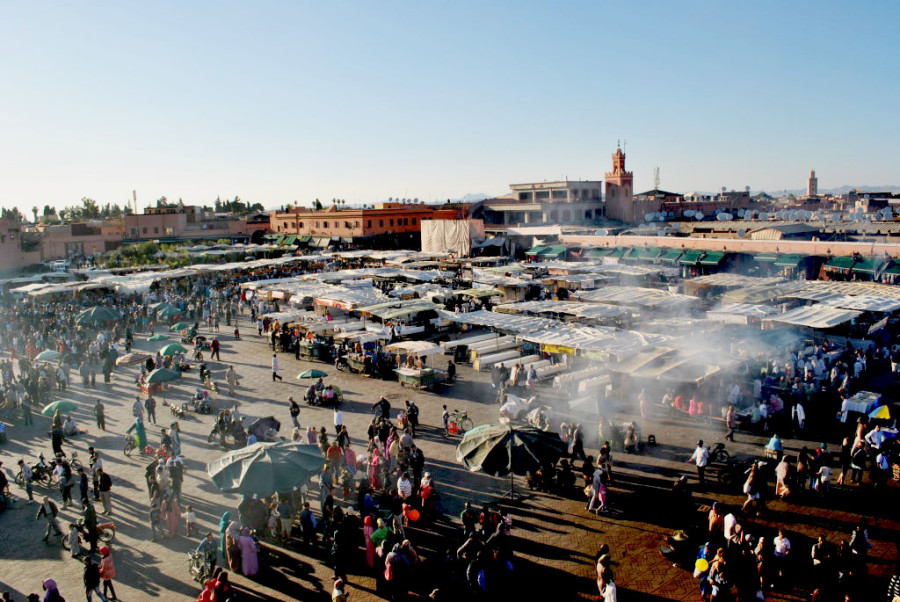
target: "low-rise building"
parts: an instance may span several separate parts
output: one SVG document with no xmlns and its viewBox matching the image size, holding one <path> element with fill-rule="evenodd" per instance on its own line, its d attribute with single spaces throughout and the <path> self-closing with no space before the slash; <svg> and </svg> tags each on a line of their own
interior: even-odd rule
<svg viewBox="0 0 900 602">
<path fill-rule="evenodd" d="M 184 206 L 179 204 L 147 208 L 144 213 L 125 216 L 124 242 L 136 242 L 152 240 L 163 242 L 171 242 L 187 240 L 207 240 L 228 239 L 234 242 L 248 242 L 256 230 L 264 230 L 266 226 L 262 224 L 248 224 L 248 219 L 230 214 L 218 214 L 196 206 Z"/>
</svg>

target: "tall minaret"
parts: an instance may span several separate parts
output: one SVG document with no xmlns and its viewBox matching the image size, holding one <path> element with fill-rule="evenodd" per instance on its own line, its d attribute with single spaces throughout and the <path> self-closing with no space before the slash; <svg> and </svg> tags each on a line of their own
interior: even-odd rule
<svg viewBox="0 0 900 602">
<path fill-rule="evenodd" d="M 814 170 L 812 170 L 808 179 L 807 190 L 807 196 L 812 197 L 817 196 L 817 178 Z"/>
<path fill-rule="evenodd" d="M 605 173 L 606 197 L 606 213 L 609 218 L 629 223 L 635 222 L 633 194 L 633 173 L 625 170 L 625 156 L 620 146 L 612 156 L 613 162 L 613 171 Z"/>
</svg>

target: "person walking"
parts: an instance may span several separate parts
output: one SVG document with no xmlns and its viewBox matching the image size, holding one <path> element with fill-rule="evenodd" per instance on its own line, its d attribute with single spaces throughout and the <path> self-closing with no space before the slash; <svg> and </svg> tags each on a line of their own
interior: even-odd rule
<svg viewBox="0 0 900 602">
<path fill-rule="evenodd" d="M 229 395 L 234 396 L 235 392 L 235 387 L 239 384 L 235 370 L 233 365 L 230 365 L 226 373 L 226 381 L 228 385 Z"/>
<path fill-rule="evenodd" d="M 110 475 L 105 472 L 102 468 L 97 469 L 98 485 L 101 503 L 104 509 L 103 513 L 107 515 L 112 515 L 111 502 L 111 487 L 112 483 Z"/>
<path fill-rule="evenodd" d="M 108 598 L 100 591 L 100 585 L 101 577 L 99 567 L 95 565 L 91 556 L 86 556 L 83 561 L 85 566 L 83 578 L 87 602 L 92 602 L 92 594 L 96 593 L 103 602 L 107 602 Z"/>
<path fill-rule="evenodd" d="M 35 518 L 37 520 L 44 518 L 48 524 L 42 541 L 47 542 L 52 529 L 58 537 L 63 534 L 57 523 L 56 519 L 58 514 L 58 507 L 48 496 L 44 496 L 41 505 Z"/>
<path fill-rule="evenodd" d="M 291 395 L 288 399 L 290 406 L 290 414 L 292 422 L 295 428 L 300 428 L 299 417 L 300 412 L 300 408 L 299 404 L 298 404 Z"/>
<path fill-rule="evenodd" d="M 726 414 L 725 422 L 726 422 L 727 433 L 725 439 L 729 440 L 733 442 L 736 428 L 736 419 L 735 415 L 736 413 L 734 405 L 730 405 Z"/>
<path fill-rule="evenodd" d="M 155 412 L 156 408 L 156 400 L 152 396 L 148 396 L 144 403 L 146 410 L 148 419 L 152 424 L 156 425 L 156 416 Z"/>
<path fill-rule="evenodd" d="M 276 380 L 281 381 L 284 379 L 278 374 L 279 370 L 279 366 L 277 354 L 273 353 L 272 362 L 271 364 L 272 368 L 272 381 L 275 382 Z"/>
<path fill-rule="evenodd" d="M 34 501 L 33 496 L 33 487 L 32 483 L 33 475 L 33 469 L 25 463 L 23 459 L 19 459 L 18 465 L 23 477 L 23 486 L 30 502 Z"/>
<path fill-rule="evenodd" d="M 132 406 L 132 412 L 134 417 L 143 420 L 144 412 L 144 407 L 142 402 L 139 396 L 137 396 Z"/>
<path fill-rule="evenodd" d="M 110 549 L 106 546 L 102 546 L 99 550 L 101 557 L 99 568 L 100 576 L 103 583 L 103 595 L 107 595 L 108 592 L 111 595 L 110 600 L 118 600 L 113 585 L 113 579 L 115 579 L 115 564 Z"/>
<path fill-rule="evenodd" d="M 94 411 L 97 425 L 100 430 L 105 430 L 105 408 L 101 401 L 98 398 L 95 403 Z"/>
<path fill-rule="evenodd" d="M 698 440 L 697 447 L 688 461 L 690 463 L 695 463 L 697 468 L 698 478 L 700 484 L 705 484 L 705 469 L 708 464 L 709 458 L 709 448 L 703 446 L 703 440 Z"/>
</svg>

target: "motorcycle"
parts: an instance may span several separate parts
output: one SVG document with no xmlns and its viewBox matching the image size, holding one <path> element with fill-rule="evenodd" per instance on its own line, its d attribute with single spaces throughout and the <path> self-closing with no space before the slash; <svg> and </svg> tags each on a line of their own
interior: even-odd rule
<svg viewBox="0 0 900 602">
<path fill-rule="evenodd" d="M 209 443 L 213 443 L 218 438 L 223 446 L 227 448 L 227 438 L 231 437 L 234 441 L 236 445 L 241 446 L 247 442 L 248 435 L 242 424 L 231 419 L 229 415 L 223 414 L 217 418 L 207 439 Z"/>
<path fill-rule="evenodd" d="M 194 412 L 202 414 L 210 414 L 212 410 L 210 403 L 210 396 L 208 391 L 198 389 L 191 400 Z"/>
<path fill-rule="evenodd" d="M 97 523 L 97 531 L 98 541 L 106 544 L 110 543 L 115 539 L 116 533 L 116 527 L 113 522 Z M 87 540 L 87 530 L 83 523 L 83 519 L 78 519 L 75 524 L 78 531 L 85 540 Z M 62 544 L 64 549 L 69 550 L 69 544 L 68 537 L 62 537 Z"/>
<path fill-rule="evenodd" d="M 46 463 L 43 453 L 40 453 L 38 462 L 31 466 L 32 472 L 31 482 L 39 483 L 46 486 L 50 486 L 52 479 L 52 467 Z M 24 487 L 25 483 L 23 472 L 20 470 L 15 477 L 15 483 L 21 487 Z"/>
<path fill-rule="evenodd" d="M 213 381 L 209 372 L 208 371 L 203 381 L 204 387 L 216 393 L 219 393 L 219 388 L 217 382 Z"/>
<path fill-rule="evenodd" d="M 196 552 L 187 553 L 189 565 L 189 571 L 192 578 L 198 583 L 203 584 L 210 578 L 212 571 L 212 567 L 204 555 Z"/>
<path fill-rule="evenodd" d="M 337 370 L 342 371 L 348 370 L 349 372 L 350 367 L 346 355 L 339 355 L 335 361 L 335 366 Z"/>
</svg>

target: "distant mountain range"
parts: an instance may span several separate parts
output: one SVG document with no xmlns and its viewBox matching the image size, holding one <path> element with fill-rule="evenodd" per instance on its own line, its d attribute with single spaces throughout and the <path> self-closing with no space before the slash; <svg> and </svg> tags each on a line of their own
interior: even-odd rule
<svg viewBox="0 0 900 602">
<path fill-rule="evenodd" d="M 895 185 L 881 186 L 855 186 L 845 185 L 840 187 L 828 188 L 820 188 L 818 193 L 823 194 L 841 195 L 849 193 L 852 189 L 863 193 L 870 192 L 888 192 L 895 193 L 900 192 L 900 186 Z M 792 194 L 796 196 L 801 196 L 806 194 L 806 188 L 801 189 L 783 189 L 751 190 L 751 195 L 754 196 L 763 192 L 775 197 L 788 194 Z M 714 192 L 704 191 L 694 191 L 698 194 L 711 196 L 719 194 L 718 190 Z"/>
</svg>

